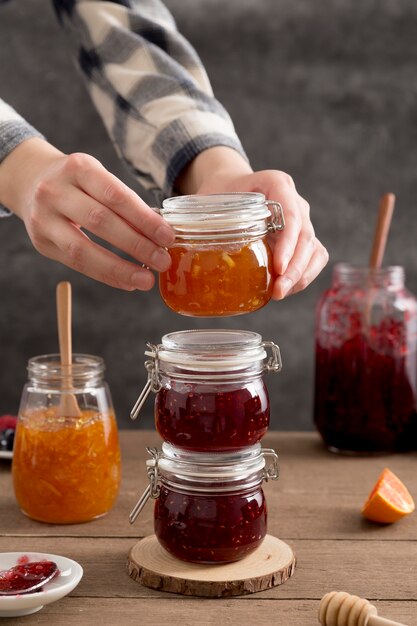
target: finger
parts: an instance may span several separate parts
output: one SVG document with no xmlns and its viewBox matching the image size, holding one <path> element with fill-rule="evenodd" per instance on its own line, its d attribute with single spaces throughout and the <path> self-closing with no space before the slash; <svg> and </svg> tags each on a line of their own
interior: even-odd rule
<svg viewBox="0 0 417 626">
<path fill-rule="evenodd" d="M 43 252 L 48 256 L 89 277 L 113 287 L 131 291 L 136 289 L 146 291 L 153 287 L 155 280 L 153 274 L 147 269 L 138 266 L 121 258 L 90 240 L 87 236 L 74 225 L 64 219 L 60 218 L 54 220 L 50 226 L 49 249 Z"/>
<path fill-rule="evenodd" d="M 171 258 L 166 250 L 158 246 L 133 228 L 118 215 L 77 188 L 72 187 L 62 200 L 61 210 L 71 220 L 132 257 L 158 271 L 165 271 L 170 267 Z"/>
<path fill-rule="evenodd" d="M 279 300 L 289 295 L 292 295 L 306 288 L 319 274 L 328 262 L 329 256 L 325 247 L 316 239 L 314 250 L 307 266 L 297 282 L 282 283 L 281 279 L 286 277 L 280 277 L 275 281 L 272 297 L 274 299 Z"/>
<path fill-rule="evenodd" d="M 68 157 L 68 167 L 74 179 L 84 192 L 94 198 L 99 202 L 118 214 L 135 228 L 157 244 L 163 246 L 169 246 L 173 244 L 175 237 L 174 231 L 161 216 L 154 211 L 131 189 L 115 176 L 109 172 L 95 159 L 83 154 L 74 154 Z"/>
<path fill-rule="evenodd" d="M 316 241 L 313 226 L 309 223 L 300 231 L 297 244 L 292 258 L 284 274 L 278 277 L 276 281 L 277 288 L 283 297 L 298 283 L 307 267 L 315 250 Z"/>
<path fill-rule="evenodd" d="M 274 266 L 275 272 L 279 275 L 284 274 L 295 252 L 303 222 L 303 213 L 306 213 L 303 203 L 308 206 L 306 202 L 298 195 L 294 188 L 287 186 L 282 186 L 277 191 L 274 197 L 278 199 L 282 206 L 285 220 L 285 227 L 283 231 L 273 236 L 274 262 Z"/>
<path fill-rule="evenodd" d="M 287 295 L 292 295 L 306 288 L 318 275 L 326 265 L 329 259 L 329 255 L 327 249 L 317 240 L 317 246 L 315 251 L 305 272 L 299 281 Z"/>
</svg>

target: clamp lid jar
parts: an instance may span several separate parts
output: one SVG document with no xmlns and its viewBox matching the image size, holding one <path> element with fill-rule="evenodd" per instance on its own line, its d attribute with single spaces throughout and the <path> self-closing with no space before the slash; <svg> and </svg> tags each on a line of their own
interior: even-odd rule
<svg viewBox="0 0 417 626">
<path fill-rule="evenodd" d="M 267 532 L 267 512 L 265 498 L 262 488 L 262 481 L 279 478 L 278 457 L 273 450 L 263 449 L 257 444 L 237 453 L 221 454 L 188 453 L 164 442 L 161 453 L 154 449 L 147 449 L 154 458 L 147 462 L 150 484 L 132 512 L 129 520 L 133 523 L 150 497 L 155 499 L 154 518 L 155 533 L 161 545 L 169 552 L 181 560 L 208 563 L 237 561 L 253 551 L 260 545 Z"/>
<path fill-rule="evenodd" d="M 279 348 L 275 343 L 263 341 L 261 335 L 255 332 L 220 329 L 180 331 L 165 335 L 158 346 L 148 344 L 149 350 L 145 352 L 151 359 L 145 363 L 148 373 L 148 381 L 131 413 L 133 420 L 137 416 L 148 394 L 152 391 L 156 394 L 154 411 L 157 430 L 164 440 L 178 447 L 200 452 L 204 451 L 221 452 L 231 451 L 249 446 L 259 442 L 266 432 L 269 425 L 270 410 L 269 397 L 264 378 L 264 372 L 279 372 L 282 366 Z"/>
<path fill-rule="evenodd" d="M 277 202 L 266 200 L 262 193 L 227 193 L 176 197 L 165 199 L 159 212 L 176 231 L 176 241 L 169 251 L 172 261 L 171 267 L 165 272 L 160 273 L 159 284 L 162 298 L 171 309 L 184 315 L 208 317 L 236 315 L 258 310 L 271 299 L 274 276 L 272 253 L 267 242 L 267 233 L 284 229 L 285 223 L 281 205 Z"/>
</svg>

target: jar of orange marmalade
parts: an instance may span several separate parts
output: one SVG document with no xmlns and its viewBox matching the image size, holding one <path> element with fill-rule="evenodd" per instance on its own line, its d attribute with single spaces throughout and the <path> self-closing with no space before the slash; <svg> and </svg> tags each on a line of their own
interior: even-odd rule
<svg viewBox="0 0 417 626">
<path fill-rule="evenodd" d="M 285 224 L 281 205 L 277 202 L 266 200 L 262 193 L 226 193 L 221 194 L 174 197 L 164 200 L 160 213 L 176 232 L 176 241 L 169 251 L 172 261 L 171 267 L 165 272 L 160 273 L 159 283 L 161 295 L 166 304 L 175 312 L 185 315 L 207 317 L 237 315 L 254 311 L 264 306 L 271 299 L 274 276 L 272 253 L 267 242 L 268 233 L 283 229 Z"/>
<path fill-rule="evenodd" d="M 71 368 L 71 392 L 68 391 L 68 367 L 61 366 L 59 355 L 47 355 L 30 358 L 28 365 L 29 380 L 24 388 L 20 406 L 15 440 L 12 471 L 16 499 L 22 511 L 35 520 L 57 524 L 85 522 L 106 514 L 112 506 L 118 493 L 120 478 L 120 455 L 117 428 L 109 388 L 103 379 L 104 361 L 96 356 L 75 354 Z M 72 409 L 72 415 L 66 415 L 67 402 L 63 401 L 64 395 L 69 393 L 73 396 L 71 404 L 76 410 Z"/>
</svg>

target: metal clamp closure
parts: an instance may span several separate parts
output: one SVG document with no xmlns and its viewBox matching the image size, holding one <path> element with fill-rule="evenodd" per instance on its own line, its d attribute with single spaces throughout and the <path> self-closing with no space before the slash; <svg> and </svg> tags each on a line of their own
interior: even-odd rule
<svg viewBox="0 0 417 626">
<path fill-rule="evenodd" d="M 262 453 L 266 461 L 264 471 L 264 481 L 273 480 L 277 480 L 279 477 L 279 463 L 278 456 L 274 450 L 270 449 L 262 448 Z M 268 458 L 270 458 L 270 462 L 268 465 L 267 462 Z"/>
<path fill-rule="evenodd" d="M 147 473 L 149 480 L 149 484 L 129 515 L 129 520 L 132 525 L 135 522 L 140 513 L 150 498 L 157 499 L 160 494 L 160 489 L 158 473 L 158 467 L 159 451 L 155 448 L 146 448 L 147 452 L 153 457 L 152 460 L 146 461 L 147 469 Z"/>
<path fill-rule="evenodd" d="M 281 371 L 282 367 L 282 363 L 280 351 L 279 346 L 273 342 L 269 342 L 265 341 L 262 345 L 266 348 L 271 348 L 272 355 L 270 356 L 268 360 L 264 366 L 264 369 L 268 372 L 277 372 Z"/>
<path fill-rule="evenodd" d="M 145 352 L 145 353 L 152 357 L 144 363 L 145 367 L 148 372 L 148 379 L 133 408 L 131 411 L 130 416 L 132 420 L 136 419 L 148 396 L 151 392 L 156 393 L 161 389 L 161 383 L 159 377 L 159 360 L 158 356 L 159 346 L 148 343 L 146 344 L 151 353 Z"/>
<path fill-rule="evenodd" d="M 267 224 L 268 231 L 273 232 L 280 231 L 285 228 L 285 220 L 282 206 L 279 202 L 268 200 L 264 203 L 269 207 L 272 216 L 272 220 Z"/>
</svg>

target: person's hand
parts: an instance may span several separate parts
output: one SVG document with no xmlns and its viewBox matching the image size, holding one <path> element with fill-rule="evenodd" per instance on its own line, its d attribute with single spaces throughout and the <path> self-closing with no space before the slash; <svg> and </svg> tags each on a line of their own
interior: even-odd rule
<svg viewBox="0 0 417 626">
<path fill-rule="evenodd" d="M 284 172 L 273 170 L 254 172 L 240 154 L 231 148 L 223 147 L 215 147 L 200 153 L 188 167 L 177 182 L 177 188 L 183 193 L 191 193 L 206 194 L 228 192 L 262 192 L 268 199 L 278 201 L 282 205 L 286 225 L 284 230 L 270 236 L 273 251 L 274 267 L 277 277 L 274 284 L 272 297 L 278 300 L 302 290 L 312 282 L 328 262 L 328 252 L 316 237 L 310 218 L 309 204 L 297 192 L 292 178 Z"/>
<path fill-rule="evenodd" d="M 92 278 L 112 286 L 127 290 L 150 290 L 155 280 L 151 270 L 124 259 L 91 240 L 82 228 L 92 233 L 145 266 L 157 271 L 164 271 L 169 268 L 171 261 L 169 253 L 164 249 L 174 243 L 174 230 L 132 190 L 104 168 L 98 160 L 86 154 L 65 155 L 42 139 L 32 138 L 25 141 L 12 151 L 0 165 L 0 202 L 23 220 L 33 245 L 41 254 L 60 262 Z"/>
</svg>

